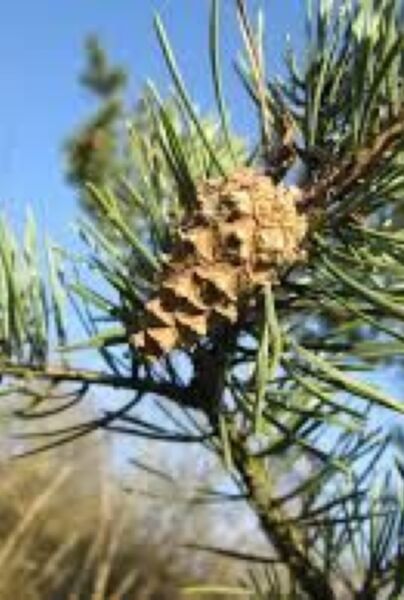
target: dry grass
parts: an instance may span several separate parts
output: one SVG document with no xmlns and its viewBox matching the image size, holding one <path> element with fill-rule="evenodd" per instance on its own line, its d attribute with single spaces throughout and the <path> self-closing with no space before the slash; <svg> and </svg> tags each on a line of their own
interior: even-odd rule
<svg viewBox="0 0 404 600">
<path fill-rule="evenodd" d="M 118 479 L 108 466 L 110 452 L 105 444 L 95 444 L 93 439 L 63 451 L 17 461 L 4 460 L 0 465 L 1 488 L 0 495 L 0 600 L 176 600 L 182 597 L 181 588 L 190 583 L 234 581 L 235 567 L 227 560 L 182 549 L 183 541 L 213 542 L 215 535 L 222 542 L 225 525 L 205 507 L 192 508 L 187 498 L 187 491 L 172 480 L 158 483 L 157 499 L 151 501 L 127 489 L 150 490 L 150 477 L 141 471 L 132 471 L 131 482 L 123 483 L 121 475 Z M 189 457 L 177 465 L 177 481 L 188 481 L 193 473 L 200 479 L 198 459 Z"/>
</svg>

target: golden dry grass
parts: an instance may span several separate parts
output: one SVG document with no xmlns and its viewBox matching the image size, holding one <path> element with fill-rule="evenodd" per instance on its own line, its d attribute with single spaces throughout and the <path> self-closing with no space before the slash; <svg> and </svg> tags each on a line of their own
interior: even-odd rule
<svg viewBox="0 0 404 600">
<path fill-rule="evenodd" d="M 184 585 L 207 582 L 222 583 L 234 577 L 234 567 L 230 561 L 181 548 L 182 542 L 208 542 L 216 533 L 222 539 L 222 523 L 204 507 L 192 508 L 185 489 L 175 483 L 162 481 L 155 489 L 157 496 L 153 501 L 127 489 L 150 490 L 150 477 L 141 471 L 133 471 L 129 482 L 117 477 L 109 465 L 109 448 L 103 443 L 94 443 L 93 439 L 55 452 L 17 461 L 4 458 L 0 465 L 0 600 L 176 600 L 183 597 L 181 589 Z M 184 459 L 178 481 L 187 479 L 186 473 L 196 472 L 200 468 L 195 457 Z"/>
</svg>

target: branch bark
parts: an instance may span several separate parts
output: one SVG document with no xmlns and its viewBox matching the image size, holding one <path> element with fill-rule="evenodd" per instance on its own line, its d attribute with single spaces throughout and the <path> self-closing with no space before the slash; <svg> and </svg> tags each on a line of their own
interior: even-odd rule
<svg viewBox="0 0 404 600">
<path fill-rule="evenodd" d="M 303 199 L 299 205 L 302 210 L 323 204 L 325 199 L 339 195 L 343 195 L 352 191 L 359 181 L 367 178 L 369 174 L 374 173 L 382 162 L 385 156 L 389 155 L 404 140 L 404 107 L 399 112 L 390 123 L 386 123 L 385 129 L 372 139 L 368 145 L 358 150 L 356 154 L 340 164 L 335 166 L 322 176 L 319 181 L 304 190 Z"/>
<path fill-rule="evenodd" d="M 247 490 L 250 505 L 256 514 L 262 530 L 284 564 L 303 591 L 313 600 L 336 600 L 335 594 L 328 579 L 321 570 L 310 559 L 305 551 L 298 527 L 290 523 L 287 516 L 280 506 L 273 506 L 274 488 L 270 476 L 261 459 L 252 456 L 239 440 L 233 442 L 233 457 L 235 465 Z"/>
<path fill-rule="evenodd" d="M 289 570 L 301 589 L 313 600 L 336 600 L 336 596 L 327 577 L 305 552 L 302 538 L 298 526 L 291 524 L 283 509 L 274 503 L 276 489 L 262 458 L 256 457 L 251 454 L 248 447 L 249 438 L 238 432 L 235 423 L 233 428 L 229 427 L 229 439 L 232 463 L 244 485 L 248 502 L 257 516 L 263 533 L 278 555 L 285 567 Z M 197 383 L 202 395 L 208 391 L 208 395 L 202 403 L 205 408 L 205 413 L 214 431 L 217 426 L 217 418 L 225 387 L 225 371 L 227 367 L 227 361 L 237 338 L 235 329 L 228 328 L 218 338 L 208 354 L 199 365 Z"/>
</svg>

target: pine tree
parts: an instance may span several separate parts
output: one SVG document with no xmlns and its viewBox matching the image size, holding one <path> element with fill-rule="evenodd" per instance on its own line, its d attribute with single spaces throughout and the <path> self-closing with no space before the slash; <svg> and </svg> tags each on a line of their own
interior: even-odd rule
<svg viewBox="0 0 404 600">
<path fill-rule="evenodd" d="M 131 391 L 134 398 L 90 422 L 58 430 L 35 451 L 71 441 L 98 428 L 164 442 L 199 444 L 220 458 L 238 492 L 201 490 L 202 500 L 244 501 L 251 507 L 268 542 L 268 556 L 243 555 L 235 549 L 205 549 L 261 565 L 260 573 L 250 569 L 234 592 L 257 598 L 332 600 L 398 599 L 404 594 L 403 559 L 403 458 L 394 455 L 389 436 L 378 423 L 384 410 L 401 422 L 404 404 L 392 395 L 385 379 L 374 380 L 389 360 L 399 364 L 403 354 L 403 231 L 398 217 L 404 192 L 404 138 L 402 2 L 394 0 L 320 1 L 309 5 L 306 62 L 298 61 L 289 48 L 286 57 L 288 76 L 283 80 L 268 77 L 265 71 L 262 18 L 255 29 L 244 0 L 234 0 L 244 46 L 244 57 L 237 71 L 259 117 L 260 136 L 250 154 L 235 144 L 223 91 L 219 45 L 220 0 L 212 0 L 210 47 L 212 75 L 218 110 L 218 124 L 200 118 L 188 94 L 162 22 L 156 18 L 156 33 L 176 90 L 171 104 L 163 101 L 152 86 L 142 98 L 142 112 L 133 122 L 129 140 L 135 177 L 125 180 L 127 196 L 138 209 L 136 223 L 131 224 L 113 185 L 89 185 L 89 193 L 103 215 L 103 226 L 87 221 L 80 224 L 80 235 L 89 247 L 82 261 L 60 262 L 61 253 L 50 252 L 48 285 L 35 264 L 35 238 L 31 224 L 22 250 L 5 224 L 0 236 L 0 338 L 4 340 L 0 364 L 5 396 L 24 388 L 28 401 L 25 416 L 32 419 L 68 408 L 94 387 Z M 84 347 L 96 350 L 104 366 L 92 371 L 54 358 L 54 329 L 64 343 L 63 297 L 72 298 L 89 337 L 70 352 Z M 54 391 L 51 409 L 44 409 L 33 384 L 46 380 Z M 152 410 L 148 418 L 141 408 L 154 401 L 167 417 L 161 424 Z M 99 289 L 92 284 L 85 266 L 103 282 Z M 113 243 L 105 231 L 106 221 L 119 243 Z M 141 114 L 147 115 L 148 136 L 144 136 Z M 382 466 L 386 463 L 392 468 L 384 476 Z"/>
<path fill-rule="evenodd" d="M 67 178 L 78 190 L 84 209 L 91 213 L 97 213 L 97 208 L 86 189 L 86 184 L 90 182 L 96 185 L 106 185 L 122 168 L 122 160 L 120 156 L 120 129 L 124 114 L 123 97 L 127 82 L 127 75 L 125 70 L 121 67 L 110 65 L 106 53 L 101 44 L 100 40 L 95 36 L 89 36 L 85 42 L 86 60 L 86 65 L 80 77 L 81 86 L 94 97 L 99 105 L 94 113 L 66 143 Z"/>
</svg>

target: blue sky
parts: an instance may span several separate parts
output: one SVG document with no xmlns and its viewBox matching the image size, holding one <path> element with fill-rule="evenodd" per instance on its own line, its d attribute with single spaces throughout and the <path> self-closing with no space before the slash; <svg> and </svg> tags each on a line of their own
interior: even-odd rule
<svg viewBox="0 0 404 600">
<path fill-rule="evenodd" d="M 73 220 L 76 209 L 74 193 L 64 182 L 61 149 L 64 138 L 90 113 L 91 101 L 77 85 L 77 75 L 81 68 L 83 40 L 88 33 L 99 33 L 112 59 L 127 66 L 131 79 L 129 99 L 133 101 L 146 78 L 154 80 L 162 91 L 168 87 L 168 81 L 152 26 L 153 12 L 160 11 L 180 60 L 184 76 L 195 100 L 204 111 L 211 106 L 211 90 L 207 68 L 207 31 L 209 0 L 17 0 L 2 3 L 0 27 L 0 69 L 2 81 L 0 100 L 0 207 L 15 221 L 20 221 L 27 204 L 33 205 L 40 225 L 60 241 L 69 241 L 69 223 Z M 287 32 L 300 41 L 302 29 L 302 0 L 249 0 L 253 9 L 265 4 L 269 32 L 267 49 L 271 70 L 280 71 L 279 50 Z M 229 96 L 234 98 L 233 119 L 244 133 L 250 125 L 247 103 L 236 89 L 235 76 L 227 78 Z M 222 0 L 224 21 L 223 42 L 224 50 L 234 55 L 239 41 L 234 34 L 232 0 Z"/>
</svg>

